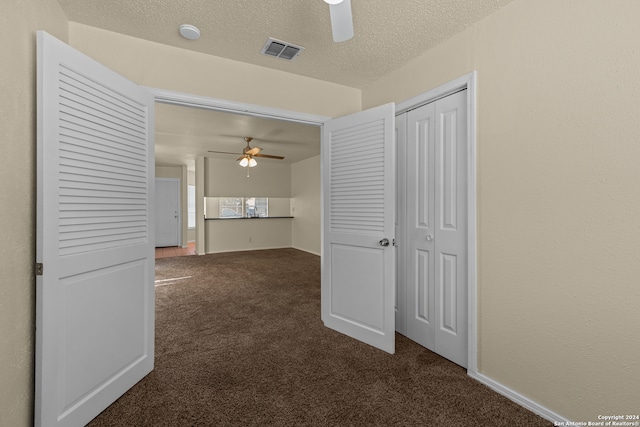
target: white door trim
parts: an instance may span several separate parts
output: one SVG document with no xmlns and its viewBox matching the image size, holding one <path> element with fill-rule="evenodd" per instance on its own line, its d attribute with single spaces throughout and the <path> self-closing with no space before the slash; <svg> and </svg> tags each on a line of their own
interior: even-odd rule
<svg viewBox="0 0 640 427">
<path fill-rule="evenodd" d="M 477 357 L 477 230 L 476 140 L 476 89 L 477 71 L 469 73 L 428 91 L 411 98 L 396 105 L 396 115 L 403 113 L 461 90 L 467 89 L 467 220 L 468 278 L 467 276 L 468 296 L 468 362 L 467 371 L 469 375 L 477 374 L 478 370 Z"/>
<path fill-rule="evenodd" d="M 468 190 L 467 194 L 468 222 L 468 362 L 467 370 L 469 374 L 476 374 L 478 369 L 477 362 L 477 232 L 476 171 L 476 89 L 477 72 L 473 71 L 433 89 L 396 104 L 396 115 L 463 89 L 467 89 L 468 161 Z M 149 87 L 144 88 L 154 95 L 156 102 L 175 105 L 219 111 L 258 117 L 264 117 L 320 126 L 331 117 L 310 114 L 251 104 L 237 102 Z"/>
<path fill-rule="evenodd" d="M 332 117 L 310 114 L 260 105 L 229 101 L 208 97 L 143 86 L 143 88 L 152 93 L 156 102 L 167 104 L 211 110 L 263 118 L 277 119 L 290 122 L 320 126 Z"/>
</svg>

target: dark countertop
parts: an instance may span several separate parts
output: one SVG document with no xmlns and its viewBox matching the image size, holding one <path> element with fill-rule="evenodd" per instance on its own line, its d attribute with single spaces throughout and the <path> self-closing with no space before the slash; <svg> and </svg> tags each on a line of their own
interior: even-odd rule
<svg viewBox="0 0 640 427">
<path fill-rule="evenodd" d="M 269 216 L 267 217 L 231 217 L 223 218 L 225 217 L 219 218 L 205 218 L 205 221 L 212 220 L 242 220 L 263 219 L 284 218 L 295 218 L 292 216 Z"/>
</svg>

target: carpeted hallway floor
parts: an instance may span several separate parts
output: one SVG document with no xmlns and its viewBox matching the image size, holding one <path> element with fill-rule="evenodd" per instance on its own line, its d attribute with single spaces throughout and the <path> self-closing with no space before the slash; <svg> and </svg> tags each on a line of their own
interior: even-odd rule
<svg viewBox="0 0 640 427">
<path fill-rule="evenodd" d="M 419 426 L 447 427 L 552 426 L 548 422 L 494 392 L 467 376 L 465 370 L 400 335 L 396 336 L 396 355 L 390 355 L 324 327 L 320 318 L 320 257 L 293 249 L 271 250 L 159 259 L 156 264 L 156 355 L 154 371 L 141 381 L 88 425 L 93 427 L 110 426 Z"/>
</svg>

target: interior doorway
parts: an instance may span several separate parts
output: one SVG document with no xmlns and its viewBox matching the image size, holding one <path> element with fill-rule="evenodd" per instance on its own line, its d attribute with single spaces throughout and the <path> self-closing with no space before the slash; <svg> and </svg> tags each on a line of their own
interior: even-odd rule
<svg viewBox="0 0 640 427">
<path fill-rule="evenodd" d="M 467 88 L 466 106 L 467 120 L 467 191 L 467 255 L 466 259 L 467 289 L 467 319 L 468 327 L 467 350 L 467 372 L 471 375 L 477 374 L 477 227 L 476 220 L 477 212 L 476 189 L 476 72 L 472 72 L 395 105 L 396 114 L 400 114 Z M 228 101 L 153 88 L 147 88 L 154 96 L 156 102 L 174 105 L 179 105 L 259 117 L 266 117 L 321 126 L 330 118 L 321 116 L 235 102 Z M 406 277 L 406 269 L 399 260 L 398 277 Z M 402 250 L 402 246 L 398 246 L 398 255 Z M 403 299 L 395 298 L 399 305 Z"/>
</svg>

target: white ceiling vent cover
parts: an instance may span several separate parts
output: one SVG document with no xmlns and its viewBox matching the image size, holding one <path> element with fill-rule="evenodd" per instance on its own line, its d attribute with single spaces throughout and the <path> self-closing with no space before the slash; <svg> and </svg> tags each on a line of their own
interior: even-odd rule
<svg viewBox="0 0 640 427">
<path fill-rule="evenodd" d="M 269 38 L 261 50 L 261 54 L 277 57 L 286 60 L 293 60 L 297 56 L 304 50 L 304 47 L 299 46 L 286 42 L 272 38 Z"/>
</svg>

